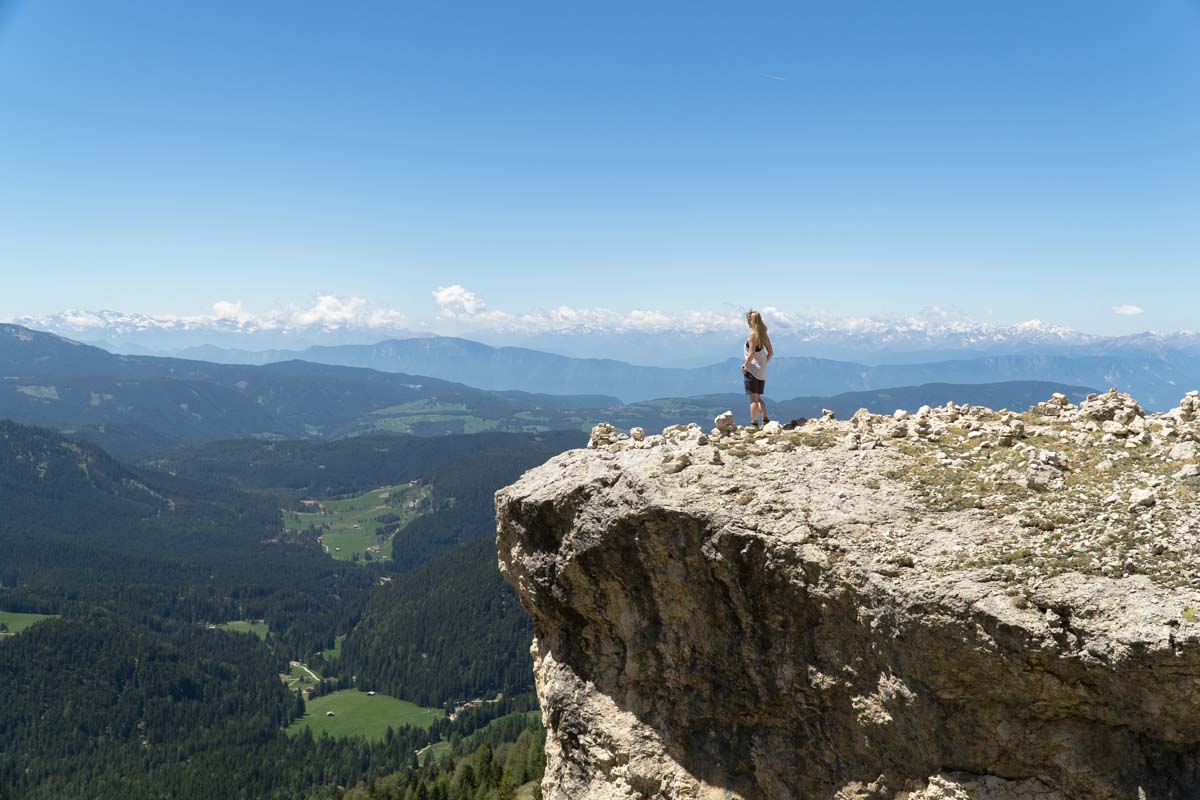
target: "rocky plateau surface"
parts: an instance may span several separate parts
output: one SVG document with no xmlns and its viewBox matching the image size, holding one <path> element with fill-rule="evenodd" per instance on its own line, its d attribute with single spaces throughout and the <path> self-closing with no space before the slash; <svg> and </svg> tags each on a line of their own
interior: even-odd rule
<svg viewBox="0 0 1200 800">
<path fill-rule="evenodd" d="M 866 413 L 745 429 L 723 414 L 711 431 L 676 425 L 655 436 L 598 425 L 587 448 L 558 455 L 496 495 L 500 568 L 533 618 L 536 680 L 548 734 L 544 796 L 553 800 L 615 800 L 628 798 L 904 800 L 1171 800 L 1200 797 L 1200 399 L 1193 391 L 1171 412 L 1147 416 L 1133 398 L 1112 391 L 1073 405 L 1059 395 L 1023 413 L 953 405 L 885 416 Z"/>
</svg>

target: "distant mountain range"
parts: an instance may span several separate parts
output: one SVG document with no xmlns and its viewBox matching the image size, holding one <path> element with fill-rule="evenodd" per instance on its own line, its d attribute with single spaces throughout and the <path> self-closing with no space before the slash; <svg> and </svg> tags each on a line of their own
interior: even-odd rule
<svg viewBox="0 0 1200 800">
<path fill-rule="evenodd" d="M 519 390 L 544 393 L 611 394 L 629 403 L 658 398 L 719 394 L 740 389 L 739 359 L 689 369 L 640 366 L 608 359 L 578 359 L 525 348 L 495 347 L 448 336 L 389 340 L 378 344 L 313 347 L 304 350 L 255 352 L 205 347 L 185 351 L 193 357 L 229 363 L 259 364 L 298 359 L 312 362 L 433 376 L 491 390 Z M 1158 410 L 1174 406 L 1186 390 L 1200 386 L 1200 356 L 1183 350 L 1157 354 L 1148 349 L 1144 352 L 1111 353 L 1104 355 L 1023 354 L 988 356 L 917 363 L 872 365 L 806 357 L 781 356 L 771 362 L 768 392 L 773 397 L 820 396 L 931 383 L 968 384 L 1020 381 L 1042 381 L 1106 389 L 1114 386 L 1133 393 L 1144 405 Z"/>
<path fill-rule="evenodd" d="M 376 432 L 431 434 L 485 430 L 528 432 L 574 427 L 573 409 L 605 407 L 619 402 L 614 396 L 539 396 L 527 393 L 487 391 L 432 378 L 294 361 L 261 366 L 229 365 L 182 359 L 119 355 L 53 335 L 0 324 L 0 417 L 66 430 L 97 443 L 120 457 L 135 458 L 176 445 L 245 437 L 268 439 L 327 438 Z"/>
<path fill-rule="evenodd" d="M 898 318 L 792 319 L 777 313 L 771 320 L 773 337 L 782 354 L 870 363 L 893 364 L 1018 354 L 1173 358 L 1178 355 L 1200 357 L 1200 334 L 1188 331 L 1167 334 L 1143 333 L 1125 336 L 1099 336 L 1036 320 L 1006 325 L 943 318 Z M 321 315 L 302 311 L 255 316 L 233 312 L 189 317 L 148 315 L 107 310 L 68 310 L 55 314 L 17 318 L 16 324 L 95 344 L 116 352 L 152 355 L 183 355 L 186 348 L 210 346 L 240 350 L 302 349 L 312 345 L 369 344 L 386 338 L 399 339 L 428 336 L 410 331 L 388 314 Z M 468 337 L 495 345 L 516 346 L 586 358 L 604 358 L 660 366 L 701 366 L 737 353 L 745 326 L 736 315 L 704 315 L 699 320 L 659 318 L 650 313 L 640 326 L 625 321 L 611 324 L 557 321 L 552 329 L 480 329 Z"/>
<path fill-rule="evenodd" d="M 1155 356 L 1200 355 L 1200 335 L 1188 331 L 1164 334 L 1150 332 L 1121 336 L 1101 336 L 1035 320 L 1008 325 L 986 323 L 916 319 L 867 319 L 772 321 L 771 337 L 782 354 L 868 363 L 872 365 L 893 364 L 1014 354 Z M 721 330 L 653 330 L 571 331 L 508 336 L 501 340 L 494 335 L 466 336 L 490 343 L 520 346 L 583 357 L 608 358 L 662 366 L 700 366 L 738 353 L 746 330 L 739 320 L 733 320 Z"/>
<path fill-rule="evenodd" d="M 596 364 L 532 351 L 496 349 L 459 340 L 424 339 L 433 349 L 423 363 L 464 365 L 470 355 L 481 363 L 495 357 L 490 371 L 479 368 L 476 378 L 537 377 L 560 389 L 569 383 L 614 386 L 623 381 L 661 389 L 663 397 L 627 406 L 608 393 L 553 394 L 475 388 L 443 379 L 357 367 L 289 360 L 263 365 L 221 364 L 197 360 L 121 355 L 20 326 L 0 325 L 0 418 L 53 427 L 99 444 L 122 458 L 139 458 L 178 446 L 237 438 L 322 440 L 375 433 L 411 433 L 421 435 L 491 431 L 532 432 L 569 429 L 586 430 L 599 421 L 653 429 L 680 422 L 711 423 L 712 417 L 729 407 L 739 411 L 746 401 L 741 394 L 693 392 L 705 396 L 680 398 L 690 386 L 728 386 L 737 363 L 696 370 L 669 370 L 609 362 Z M 881 368 L 812 359 L 779 360 L 781 380 L 772 379 L 770 399 L 775 417 L 810 416 L 827 407 L 847 413 L 861 406 L 883 411 L 951 400 L 1017 408 L 1060 391 L 1079 397 L 1089 385 L 1021 381 L 988 385 L 958 386 L 943 384 L 904 388 L 883 387 L 836 398 L 837 391 L 811 390 L 792 400 L 778 386 L 845 387 Z M 444 345 L 453 345 L 460 357 L 448 358 Z"/>
</svg>

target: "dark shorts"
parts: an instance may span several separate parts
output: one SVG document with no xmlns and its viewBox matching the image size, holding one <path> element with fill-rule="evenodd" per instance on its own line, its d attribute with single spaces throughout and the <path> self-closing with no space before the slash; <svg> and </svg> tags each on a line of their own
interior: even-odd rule
<svg viewBox="0 0 1200 800">
<path fill-rule="evenodd" d="M 744 387 L 746 394 L 763 394 L 765 387 L 765 380 L 757 378 L 747 371 L 743 371 L 744 383 Z"/>
</svg>

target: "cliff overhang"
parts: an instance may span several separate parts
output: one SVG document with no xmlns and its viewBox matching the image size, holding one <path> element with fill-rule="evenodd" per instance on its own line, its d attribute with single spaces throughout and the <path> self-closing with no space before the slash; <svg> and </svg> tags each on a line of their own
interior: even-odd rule
<svg viewBox="0 0 1200 800">
<path fill-rule="evenodd" d="M 1059 396 L 1023 414 L 952 406 L 884 417 L 861 412 L 848 422 L 826 418 L 759 430 L 738 428 L 722 417 L 711 432 L 680 426 L 649 437 L 598 426 L 589 448 L 559 455 L 497 494 L 499 565 L 535 621 L 535 673 L 548 734 L 545 796 L 557 800 L 628 798 L 1186 798 L 1200 792 L 1200 478 L 1197 473 L 1200 398 L 1191 393 L 1169 414 L 1148 416 L 1127 396 L 1110 393 L 1073 406 Z"/>
</svg>

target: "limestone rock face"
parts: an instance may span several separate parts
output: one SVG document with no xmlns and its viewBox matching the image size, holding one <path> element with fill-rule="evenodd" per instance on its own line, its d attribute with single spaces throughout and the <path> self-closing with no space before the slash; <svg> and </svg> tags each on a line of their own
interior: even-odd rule
<svg viewBox="0 0 1200 800">
<path fill-rule="evenodd" d="M 535 675 L 548 736 L 544 794 L 549 800 L 710 799 L 1050 800 L 1072 798 L 1171 800 L 1200 797 L 1200 484 L 1168 452 L 1200 423 L 1188 398 L 1173 414 L 1146 417 L 1131 398 L 1105 395 L 1074 408 L 1056 397 L 1023 415 L 961 406 L 921 411 L 922 424 L 895 438 L 875 438 L 899 421 L 862 413 L 847 421 L 811 420 L 771 433 L 732 428 L 712 437 L 682 426 L 637 441 L 594 435 L 592 447 L 559 455 L 497 494 L 499 565 L 535 622 Z M 1053 486 L 1027 487 L 1030 468 L 1057 471 Z M 1108 420 L 1144 429 L 1145 440 L 1105 432 Z M 1140 499 L 1145 488 L 1158 500 L 1148 507 Z"/>
</svg>

